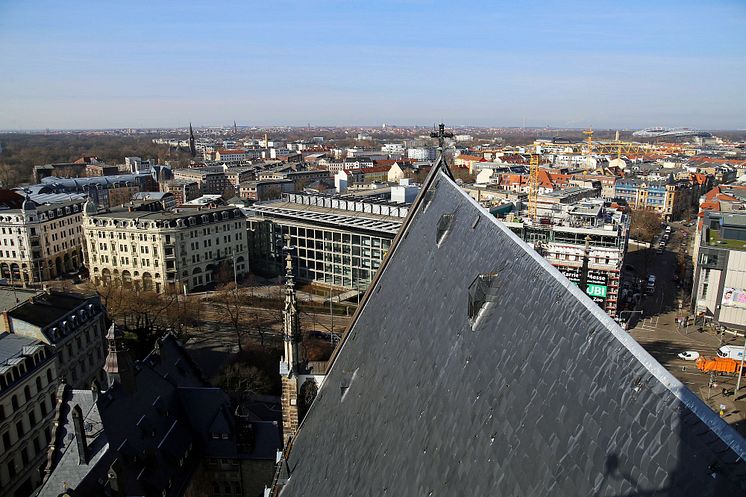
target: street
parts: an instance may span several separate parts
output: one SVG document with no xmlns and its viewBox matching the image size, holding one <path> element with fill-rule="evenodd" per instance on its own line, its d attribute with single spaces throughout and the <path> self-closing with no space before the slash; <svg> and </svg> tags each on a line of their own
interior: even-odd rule
<svg viewBox="0 0 746 497">
<path fill-rule="evenodd" d="M 662 254 L 655 254 L 658 239 L 651 248 L 632 251 L 627 254 L 624 265 L 632 265 L 635 269 L 635 276 L 646 281 L 650 273 L 656 276 L 655 290 L 644 297 L 641 305 L 642 317 L 635 321 L 630 333 L 646 350 L 678 379 L 702 399 L 717 413 L 724 405 L 724 419 L 742 433 L 746 433 L 746 400 L 735 400 L 733 395 L 723 395 L 723 388 L 731 391 L 735 388 L 736 378 L 731 376 L 709 375 L 698 370 L 694 362 L 681 359 L 676 355 L 687 350 L 697 351 L 704 357 L 713 358 L 721 345 L 744 343 L 742 338 L 707 327 L 701 332 L 690 315 L 687 327 L 679 328 L 676 318 L 688 315 L 690 290 L 685 284 L 678 288 L 674 275 L 678 276 L 680 282 L 682 274 L 677 267 L 677 253 L 683 249 L 691 257 L 691 242 L 694 227 L 685 227 L 679 223 L 672 223 L 671 238 Z"/>
</svg>

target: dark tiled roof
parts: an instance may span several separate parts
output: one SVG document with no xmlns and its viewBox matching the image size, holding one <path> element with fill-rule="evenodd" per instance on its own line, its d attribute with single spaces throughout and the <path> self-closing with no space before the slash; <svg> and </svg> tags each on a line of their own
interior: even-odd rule
<svg viewBox="0 0 746 497">
<path fill-rule="evenodd" d="M 34 339 L 9 333 L 0 333 L 0 366 L 4 366 L 8 360 L 19 357 L 23 354 L 24 347 L 28 347 L 40 344 L 40 342 Z"/>
<path fill-rule="evenodd" d="M 18 307 L 9 313 L 12 318 L 22 320 L 28 323 L 41 327 L 47 326 L 62 318 L 87 302 L 88 298 L 70 294 L 42 293 Z"/>
<path fill-rule="evenodd" d="M 321 495 L 332 497 L 358 495 L 425 496 L 479 495 L 572 497 L 591 495 L 731 496 L 746 495 L 746 442 L 652 357 L 573 284 L 467 196 L 442 172 L 435 171 L 418 199 L 339 348 L 330 371 L 290 450 L 282 497 Z M 485 285 L 484 306 L 472 322 L 468 309 L 480 308 L 472 288 Z M 446 230 L 439 229 L 446 213 L 454 216 Z"/>
<path fill-rule="evenodd" d="M 107 494 L 109 469 L 115 467 L 122 495 L 152 495 L 181 496 L 201 457 L 233 458 L 247 456 L 236 451 L 236 433 L 227 396 L 221 389 L 209 387 L 181 345 L 170 335 L 160 341 L 158 349 L 136 365 L 136 389 L 131 393 L 117 385 L 95 397 L 91 390 L 66 390 L 60 412 L 61 422 L 55 433 L 51 474 L 39 491 L 38 497 L 56 497 L 68 488 L 78 497 L 96 497 Z M 74 405 L 81 405 L 90 455 L 88 462 L 80 463 L 71 414 Z M 229 431 L 229 439 L 212 439 L 211 432 L 223 433 Z M 278 434 L 275 449 L 280 446 Z"/>
</svg>

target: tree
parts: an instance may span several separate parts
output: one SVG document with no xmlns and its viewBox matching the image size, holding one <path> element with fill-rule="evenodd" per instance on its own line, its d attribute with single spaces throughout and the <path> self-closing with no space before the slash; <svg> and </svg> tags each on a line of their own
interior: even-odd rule
<svg viewBox="0 0 746 497">
<path fill-rule="evenodd" d="M 223 370 L 218 378 L 217 385 L 227 391 L 241 395 L 249 393 L 266 394 L 272 392 L 272 382 L 267 373 L 256 366 L 241 361 L 237 361 L 226 366 Z"/>
<path fill-rule="evenodd" d="M 230 327 L 235 334 L 239 352 L 243 351 L 242 344 L 243 336 L 249 326 L 245 319 L 246 315 L 243 308 L 245 297 L 233 283 L 229 283 L 220 291 L 213 296 L 212 302 L 217 310 L 219 311 L 216 316 L 218 321 Z"/>
<path fill-rule="evenodd" d="M 154 342 L 163 332 L 170 331 L 178 335 L 182 335 L 188 326 L 194 326 L 199 320 L 200 306 L 182 304 L 177 293 L 157 293 L 151 290 L 143 290 L 138 281 L 134 284 L 124 284 L 118 280 L 113 280 L 107 284 L 96 285 L 90 281 L 86 288 L 97 293 L 107 311 L 109 318 L 118 323 L 124 330 L 132 333 L 137 339 L 139 350 L 147 352 L 151 349 Z"/>
<path fill-rule="evenodd" d="M 631 210 L 631 219 L 630 236 L 634 239 L 650 243 L 660 231 L 661 227 L 661 218 L 657 212 L 637 209 L 639 210 Z"/>
</svg>

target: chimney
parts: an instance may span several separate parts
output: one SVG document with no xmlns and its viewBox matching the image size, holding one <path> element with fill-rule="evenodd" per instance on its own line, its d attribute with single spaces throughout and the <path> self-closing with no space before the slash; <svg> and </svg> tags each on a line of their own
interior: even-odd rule
<svg viewBox="0 0 746 497">
<path fill-rule="evenodd" d="M 89 460 L 89 448 L 87 442 L 84 426 L 82 411 L 79 405 L 77 403 L 72 410 L 72 421 L 79 454 L 79 464 L 87 464 Z"/>
</svg>

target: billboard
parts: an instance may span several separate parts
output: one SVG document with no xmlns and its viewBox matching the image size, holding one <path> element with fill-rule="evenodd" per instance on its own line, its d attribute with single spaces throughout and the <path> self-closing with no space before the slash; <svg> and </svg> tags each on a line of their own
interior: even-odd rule
<svg viewBox="0 0 746 497">
<path fill-rule="evenodd" d="M 608 285 L 608 274 L 604 271 L 588 270 L 587 275 L 585 293 L 596 303 L 602 308 L 605 309 L 607 297 Z M 580 285 L 582 277 L 582 268 L 565 266 L 556 266 L 564 276 L 577 285 Z"/>
<path fill-rule="evenodd" d="M 726 287 L 724 290 L 722 299 L 721 304 L 726 306 L 737 307 L 746 309 L 746 290 L 739 288 Z"/>
<path fill-rule="evenodd" d="M 586 293 L 589 297 L 601 307 L 605 309 L 608 285 L 608 277 L 606 273 L 602 271 L 588 270 L 586 280 L 587 284 Z"/>
</svg>

